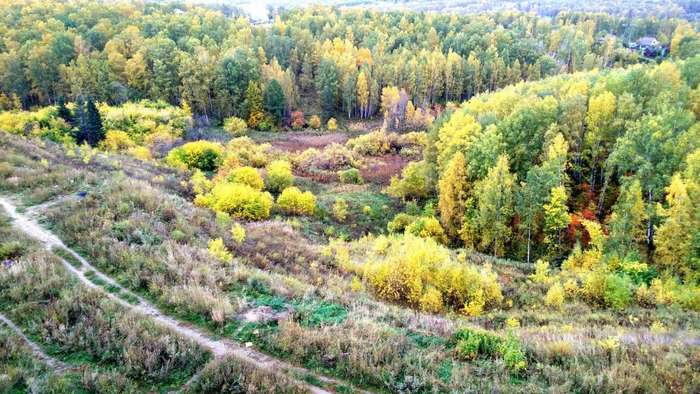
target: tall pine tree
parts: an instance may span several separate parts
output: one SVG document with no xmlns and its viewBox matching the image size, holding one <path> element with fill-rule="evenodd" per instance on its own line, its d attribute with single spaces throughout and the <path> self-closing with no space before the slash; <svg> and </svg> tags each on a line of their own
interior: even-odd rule
<svg viewBox="0 0 700 394">
<path fill-rule="evenodd" d="M 87 141 L 92 147 L 96 146 L 104 139 L 105 135 L 102 122 L 101 116 L 97 108 L 93 99 L 89 98 L 86 105 L 87 129 Z"/>
<path fill-rule="evenodd" d="M 72 125 L 74 121 L 73 116 L 71 112 L 66 106 L 65 100 L 63 96 L 62 96 L 58 98 L 57 107 L 57 113 L 58 117 L 64 120 L 67 124 Z"/>
<path fill-rule="evenodd" d="M 317 76 L 316 77 L 316 85 L 324 120 L 333 116 L 335 111 L 338 98 L 339 83 L 338 80 L 339 79 L 337 67 L 333 61 L 329 59 L 323 59 L 320 64 Z"/>
</svg>

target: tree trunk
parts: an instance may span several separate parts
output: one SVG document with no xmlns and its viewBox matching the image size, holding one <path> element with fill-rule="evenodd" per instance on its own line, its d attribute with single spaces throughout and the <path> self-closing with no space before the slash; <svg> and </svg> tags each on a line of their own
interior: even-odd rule
<svg viewBox="0 0 700 394">
<path fill-rule="evenodd" d="M 650 207 L 648 220 L 647 231 L 647 249 L 650 254 L 654 247 L 653 242 L 654 231 L 653 224 L 653 216 L 652 212 L 653 208 L 653 193 L 651 189 L 648 192 L 648 202 Z"/>
<path fill-rule="evenodd" d="M 528 224 L 528 228 L 527 247 L 527 262 L 529 265 L 530 261 L 531 243 L 531 224 Z"/>
</svg>

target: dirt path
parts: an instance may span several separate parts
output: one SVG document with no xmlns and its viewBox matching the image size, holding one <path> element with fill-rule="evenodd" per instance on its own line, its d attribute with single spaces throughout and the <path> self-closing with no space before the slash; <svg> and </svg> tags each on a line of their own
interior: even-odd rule
<svg viewBox="0 0 700 394">
<path fill-rule="evenodd" d="M 23 340 L 30 349 L 33 356 L 45 364 L 55 372 L 60 373 L 73 369 L 68 365 L 55 359 L 43 352 L 43 351 L 37 344 L 32 341 L 10 320 L 0 313 L 0 322 L 3 323 L 7 326 L 19 337 Z"/>
<path fill-rule="evenodd" d="M 126 308 L 150 317 L 160 324 L 208 349 L 216 358 L 230 355 L 252 364 L 258 368 L 292 376 L 313 376 L 323 383 L 333 386 L 338 385 L 348 387 L 349 385 L 331 378 L 319 375 L 309 370 L 295 366 L 229 340 L 214 339 L 205 332 L 189 324 L 181 322 L 166 315 L 147 301 L 124 288 L 110 277 L 102 273 L 76 252 L 69 248 L 52 232 L 42 227 L 31 217 L 18 212 L 13 202 L 8 197 L 0 197 L 0 205 L 13 220 L 13 225 L 33 238 L 39 241 L 49 250 L 55 247 L 62 248 L 72 255 L 75 259 L 81 262 L 82 266 L 77 268 L 64 259 L 57 256 L 68 271 L 74 275 L 87 287 L 99 290 L 105 294 L 114 301 Z M 89 272 L 94 272 L 96 277 L 111 285 L 120 289 L 120 293 L 130 295 L 138 299 L 138 303 L 131 304 L 95 284 L 85 274 Z M 300 385 L 308 388 L 311 393 L 329 393 L 333 392 L 309 384 L 305 382 L 297 381 Z M 37 209 L 29 209 L 35 214 Z"/>
</svg>

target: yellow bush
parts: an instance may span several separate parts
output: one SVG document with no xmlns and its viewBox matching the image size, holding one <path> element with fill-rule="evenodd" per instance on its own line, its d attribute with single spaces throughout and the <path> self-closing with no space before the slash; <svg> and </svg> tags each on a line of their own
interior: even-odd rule
<svg viewBox="0 0 700 394">
<path fill-rule="evenodd" d="M 333 216 L 337 221 L 341 223 L 345 221 L 347 217 L 348 206 L 347 202 L 343 199 L 338 197 L 335 201 L 333 207 Z"/>
<path fill-rule="evenodd" d="M 251 187 L 256 190 L 262 190 L 264 186 L 264 182 L 262 178 L 256 169 L 251 167 L 246 166 L 233 169 L 228 175 L 227 181 L 234 183 L 239 183 L 247 185 Z"/>
<path fill-rule="evenodd" d="M 509 329 L 519 328 L 520 326 L 520 322 L 517 318 L 513 317 L 509 317 L 511 318 L 506 319 L 505 323 L 505 327 Z"/>
<path fill-rule="evenodd" d="M 256 144 L 253 140 L 248 137 L 238 137 L 230 140 L 226 146 L 223 169 L 229 169 L 243 165 L 251 166 L 257 168 L 264 167 L 269 161 L 268 152 L 271 148 L 271 144 Z"/>
<path fill-rule="evenodd" d="M 351 283 L 350 287 L 353 292 L 359 292 L 364 290 L 364 286 L 361 281 L 357 276 L 354 276 L 351 281 Z"/>
<path fill-rule="evenodd" d="M 555 282 L 549 289 L 546 294 L 545 299 L 545 304 L 550 307 L 557 309 L 561 309 L 563 305 L 565 297 L 565 293 L 564 289 L 559 282 Z"/>
<path fill-rule="evenodd" d="M 347 147 L 360 155 L 369 156 L 379 156 L 383 154 L 390 153 L 392 150 L 392 141 L 389 137 L 397 135 L 393 133 L 389 134 L 379 130 L 373 132 L 367 133 L 351 139 L 346 142 Z"/>
<path fill-rule="evenodd" d="M 312 115 L 308 123 L 310 127 L 314 129 L 319 129 L 321 126 L 321 120 L 319 116 L 315 115 Z"/>
<path fill-rule="evenodd" d="M 653 333 L 658 334 L 662 334 L 667 332 L 668 330 L 666 326 L 660 321 L 656 320 L 658 321 L 654 321 L 650 327 L 650 331 Z"/>
<path fill-rule="evenodd" d="M 119 106 L 110 106 L 106 104 L 100 104 L 98 109 L 102 117 L 103 126 L 107 130 L 124 130 L 134 142 L 141 145 L 147 135 L 155 132 L 166 133 L 175 137 L 183 136 L 185 130 L 192 125 L 191 114 L 179 107 L 171 106 L 165 103 L 145 100 L 137 103 L 129 102 Z"/>
<path fill-rule="evenodd" d="M 463 311 L 466 315 L 471 316 L 480 316 L 483 311 L 485 304 L 484 293 L 482 289 L 478 289 L 474 294 L 471 300 L 465 303 Z"/>
<path fill-rule="evenodd" d="M 647 285 L 643 282 L 637 289 L 635 293 L 635 297 L 637 302 L 641 305 L 649 307 L 654 306 L 655 302 L 654 295 Z"/>
<path fill-rule="evenodd" d="M 246 236 L 246 232 L 244 227 L 238 223 L 236 223 L 232 226 L 231 231 L 232 238 L 238 245 L 242 244 L 245 240 Z"/>
<path fill-rule="evenodd" d="M 443 307 L 443 302 L 442 295 L 439 290 L 438 290 L 430 286 L 424 293 L 420 299 L 419 304 L 421 310 L 425 312 L 438 313 L 442 311 Z"/>
<path fill-rule="evenodd" d="M 610 336 L 605 339 L 599 340 L 598 343 L 600 347 L 604 350 L 608 352 L 612 352 L 620 348 L 620 342 L 619 338 L 614 336 Z"/>
<path fill-rule="evenodd" d="M 602 269 L 598 269 L 584 273 L 582 278 L 583 284 L 581 292 L 590 303 L 598 305 L 604 305 L 606 288 L 607 273 Z"/>
<path fill-rule="evenodd" d="M 161 144 L 166 145 L 174 143 L 177 138 L 172 131 L 166 128 L 158 127 L 154 132 L 147 134 L 144 138 L 144 144 L 147 146 L 153 146 L 157 144 Z"/>
<path fill-rule="evenodd" d="M 112 151 L 119 151 L 127 149 L 135 146 L 134 142 L 129 136 L 126 132 L 117 130 L 108 130 L 105 135 L 104 140 L 100 143 L 100 147 L 105 150 Z"/>
<path fill-rule="evenodd" d="M 217 238 L 209 241 L 208 246 L 208 250 L 211 255 L 216 258 L 220 261 L 224 263 L 229 263 L 233 258 L 232 254 L 228 251 L 221 238 Z"/>
<path fill-rule="evenodd" d="M 200 194 L 204 194 L 210 191 L 213 186 L 213 182 L 209 179 L 207 177 L 202 171 L 197 169 L 194 172 L 190 179 L 190 184 L 194 193 L 198 195 Z"/>
<path fill-rule="evenodd" d="M 549 262 L 545 260 L 540 259 L 535 262 L 535 273 L 529 276 L 530 279 L 537 283 L 549 283 L 553 279 L 549 277 Z"/>
<path fill-rule="evenodd" d="M 329 131 L 333 131 L 337 130 L 337 122 L 335 118 L 330 118 L 327 123 L 327 128 Z"/>
<path fill-rule="evenodd" d="M 265 219 L 269 216 L 273 201 L 269 193 L 258 191 L 247 185 L 233 183 L 223 182 L 215 185 L 209 194 L 196 196 L 195 203 L 199 206 L 207 206 L 217 211 L 224 212 L 239 219 L 248 220 L 260 220 Z"/>
<path fill-rule="evenodd" d="M 294 181 L 294 177 L 291 169 L 291 165 L 288 161 L 282 160 L 275 160 L 268 164 L 266 168 L 267 188 L 270 192 L 277 193 L 292 185 Z"/>
<path fill-rule="evenodd" d="M 291 215 L 312 215 L 316 206 L 316 197 L 309 191 L 302 193 L 297 187 L 289 187 L 284 189 L 278 198 L 277 203 L 284 212 Z"/>
<path fill-rule="evenodd" d="M 432 238 L 437 242 L 445 244 L 448 240 L 444 230 L 437 218 L 431 216 L 429 217 L 420 217 L 413 221 L 413 222 L 406 226 L 405 231 L 407 233 L 425 238 Z"/>
<path fill-rule="evenodd" d="M 223 148 L 219 143 L 202 140 L 187 143 L 170 151 L 166 158 L 166 162 L 170 165 L 185 169 L 199 169 L 203 171 L 215 171 L 222 162 Z"/>
<path fill-rule="evenodd" d="M 135 147 L 128 148 L 127 153 L 136 158 L 142 160 L 151 160 L 152 158 L 151 152 L 148 148 L 141 146 L 135 146 Z"/>
<path fill-rule="evenodd" d="M 565 293 L 567 297 L 573 298 L 577 296 L 580 290 L 576 280 L 572 279 L 568 279 L 564 284 L 563 286 Z"/>
<path fill-rule="evenodd" d="M 495 274 L 487 267 L 480 270 L 475 266 L 453 260 L 448 249 L 429 238 L 421 238 L 408 234 L 400 236 L 378 237 L 375 242 L 373 252 L 363 270 L 363 274 L 372 291 L 380 298 L 394 302 L 405 303 L 415 307 L 421 307 L 422 299 L 430 288 L 441 294 L 443 304 L 471 315 L 478 315 L 486 308 L 499 303 L 502 299 L 501 289 Z M 435 300 L 437 293 L 431 291 L 431 303 Z"/>
<path fill-rule="evenodd" d="M 224 130 L 233 136 L 241 136 L 245 134 L 248 126 L 245 120 L 235 117 L 230 117 L 225 120 L 223 126 Z"/>
</svg>

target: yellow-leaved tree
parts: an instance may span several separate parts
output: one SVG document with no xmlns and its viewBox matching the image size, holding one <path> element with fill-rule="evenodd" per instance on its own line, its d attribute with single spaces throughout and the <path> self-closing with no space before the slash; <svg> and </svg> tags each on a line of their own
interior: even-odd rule
<svg viewBox="0 0 700 394">
<path fill-rule="evenodd" d="M 662 266 L 675 272 L 688 275 L 698 271 L 700 267 L 699 245 L 700 237 L 698 237 L 700 224 L 700 201 L 698 201 L 698 185 L 691 181 L 685 180 L 677 173 L 666 190 L 667 194 L 666 199 L 668 208 L 658 207 L 660 217 L 665 217 L 665 221 L 658 229 L 656 239 L 656 261 Z"/>
<path fill-rule="evenodd" d="M 450 161 L 445 171 L 439 181 L 439 200 L 438 205 L 441 222 L 450 237 L 456 237 L 463 224 L 463 220 L 466 208 L 469 189 L 466 164 L 464 156 L 461 152 L 457 152 Z"/>
</svg>

